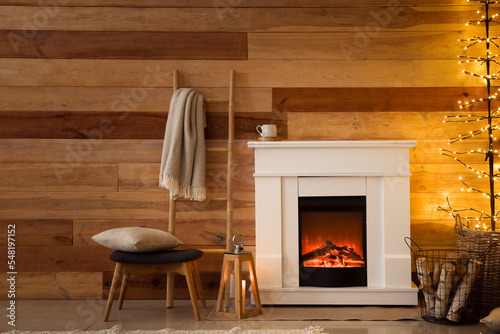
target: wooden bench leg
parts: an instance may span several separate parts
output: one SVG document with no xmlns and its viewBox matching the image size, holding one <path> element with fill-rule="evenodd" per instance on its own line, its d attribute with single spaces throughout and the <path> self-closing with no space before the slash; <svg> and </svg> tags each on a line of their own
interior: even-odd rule
<svg viewBox="0 0 500 334">
<path fill-rule="evenodd" d="M 200 313 L 199 311 L 197 297 L 195 284 L 193 278 L 194 273 L 193 267 L 193 263 L 191 262 L 187 262 L 183 264 L 184 270 L 184 272 L 186 279 L 191 300 L 194 313 L 197 321 L 201 321 Z"/>
<path fill-rule="evenodd" d="M 118 304 L 118 309 L 122 309 L 123 302 L 127 287 L 127 283 L 128 275 L 123 275 L 122 280 L 120 292 Z"/>
<path fill-rule="evenodd" d="M 114 296 L 115 291 L 121 277 L 122 264 L 120 263 L 116 263 L 115 270 L 113 275 L 112 284 L 110 289 L 104 317 L 104 322 L 108 321 L 109 316 L 113 302 Z"/>
<path fill-rule="evenodd" d="M 207 308 L 204 291 L 202 285 L 198 267 L 198 261 L 196 260 L 194 261 L 193 262 L 193 274 L 195 283 L 199 298 L 200 298 L 201 306 L 206 309 Z"/>
<path fill-rule="evenodd" d="M 174 275 L 173 273 L 169 273 L 167 274 L 166 293 L 166 306 L 167 308 L 171 308 L 173 307 L 174 295 Z"/>
</svg>

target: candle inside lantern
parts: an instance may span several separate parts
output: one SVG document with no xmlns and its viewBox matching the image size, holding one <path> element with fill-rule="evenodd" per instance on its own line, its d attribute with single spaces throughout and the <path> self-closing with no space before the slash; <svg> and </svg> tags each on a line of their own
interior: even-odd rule
<svg viewBox="0 0 500 334">
<path fill-rule="evenodd" d="M 243 307 L 245 306 L 246 294 L 246 280 L 242 280 L 242 293 Z"/>
<path fill-rule="evenodd" d="M 230 281 L 229 285 L 230 295 L 229 297 L 231 298 L 235 298 L 235 285 L 234 274 L 230 274 Z"/>
</svg>

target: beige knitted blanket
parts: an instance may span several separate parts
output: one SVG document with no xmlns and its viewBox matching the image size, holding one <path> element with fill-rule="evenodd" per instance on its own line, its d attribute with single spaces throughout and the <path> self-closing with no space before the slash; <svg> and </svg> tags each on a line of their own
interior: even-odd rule
<svg viewBox="0 0 500 334">
<path fill-rule="evenodd" d="M 185 198 L 198 201 L 202 201 L 206 199 L 205 180 L 206 152 L 205 147 L 204 129 L 206 125 L 205 111 L 203 97 L 190 88 L 182 88 L 175 91 L 172 98 L 168 115 L 164 139 L 159 179 L 159 187 L 170 190 L 170 197 L 174 199 Z"/>
</svg>

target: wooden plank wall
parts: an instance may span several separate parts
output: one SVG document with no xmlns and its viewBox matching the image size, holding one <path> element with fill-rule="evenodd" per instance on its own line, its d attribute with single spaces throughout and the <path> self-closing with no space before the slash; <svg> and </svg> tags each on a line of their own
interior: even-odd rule
<svg viewBox="0 0 500 334">
<path fill-rule="evenodd" d="M 457 100 L 481 96 L 483 81 L 463 75 L 456 56 L 465 52 L 458 40 L 479 32 L 464 26 L 478 9 L 464 0 L 347 0 L 205 1 L 143 0 L 4 0 L 0 6 L 0 204 L 0 268 L 6 268 L 6 226 L 16 224 L 17 298 L 24 299 L 100 298 L 106 295 L 113 265 L 108 258 L 110 251 L 92 242 L 91 235 L 117 226 L 143 226 L 166 229 L 168 217 L 168 192 L 157 188 L 161 147 L 172 88 L 172 70 L 180 70 L 181 86 L 194 87 L 206 96 L 221 97 L 226 95 L 230 69 L 237 70 L 236 135 L 235 230 L 244 234 L 247 245 L 254 246 L 253 152 L 246 147 L 246 141 L 256 139 L 255 125 L 276 122 L 281 138 L 293 140 L 418 140 L 418 146 L 411 150 L 411 206 L 412 238 L 423 247 L 446 247 L 454 244 L 453 220 L 434 209 L 437 204 L 444 205 L 449 195 L 455 204 L 481 203 L 474 197 L 461 195 L 458 179 L 464 167 L 440 155 L 439 148 L 447 146 L 447 139 L 471 128 L 460 124 L 443 124 L 444 115 L 458 114 Z M 189 247 L 215 247 L 224 244 L 225 210 L 223 203 L 210 201 L 203 203 L 179 203 L 178 237 Z M 208 105 L 208 145 L 223 146 L 227 128 L 226 113 L 222 105 Z M 208 155 L 208 188 L 213 197 L 225 191 L 224 155 L 216 153 Z M 130 298 L 163 298 L 163 277 L 136 278 L 131 283 Z M 217 256 L 208 256 L 201 264 L 202 276 L 209 298 L 215 298 L 221 262 Z M 485 140 L 475 139 L 463 144 L 474 149 Z M 471 162 L 480 167 L 482 160 L 473 157 Z M 7 284 L 2 269 L 0 286 Z M 186 297 L 185 289 L 180 288 L 179 297 Z"/>
</svg>

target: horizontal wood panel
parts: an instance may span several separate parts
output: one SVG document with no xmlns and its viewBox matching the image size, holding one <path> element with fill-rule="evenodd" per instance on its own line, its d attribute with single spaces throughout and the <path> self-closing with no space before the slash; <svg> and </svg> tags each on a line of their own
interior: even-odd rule
<svg viewBox="0 0 500 334">
<path fill-rule="evenodd" d="M 435 164 L 433 163 L 453 164 L 457 163 L 453 159 L 443 155 L 441 149 L 446 149 L 464 152 L 481 149 L 481 150 L 488 149 L 487 141 L 479 139 L 472 138 L 455 144 L 449 144 L 447 140 L 432 139 L 426 140 L 418 139 L 416 147 L 410 149 L 410 162 L 417 164 Z M 484 163 L 484 156 L 475 154 L 467 156 L 467 162 L 470 163 L 479 164 Z"/>
<path fill-rule="evenodd" d="M 215 5 L 224 15 L 231 11 L 232 8 L 277 7 L 344 7 L 375 6 L 386 7 L 392 3 L 383 3 L 378 0 L 357 0 L 355 3 L 350 0 L 337 0 L 333 2 L 329 0 L 276 0 L 271 3 L 266 0 L 247 0 L 239 2 L 225 2 L 223 1 Z M 188 8 L 193 7 L 214 7 L 213 3 L 209 3 L 205 0 L 187 0 L 180 2 L 176 0 L 144 0 L 139 3 L 133 0 L 58 0 L 59 4 L 67 6 L 109 7 L 113 6 L 122 7 L 136 7 L 140 8 L 147 7 L 184 7 Z M 464 5 L 464 0 L 441 0 L 437 1 L 429 0 L 399 0 L 396 5 L 403 6 L 412 6 L 445 5 Z M 3 0 L 4 5 L 23 5 L 40 6 L 39 0 Z"/>
<path fill-rule="evenodd" d="M 73 221 L 69 219 L 67 220 L 45 220 L 41 219 L 23 220 L 13 218 L 0 220 L 0 246 L 7 246 L 8 239 L 7 238 L 8 231 L 14 231 L 15 236 L 13 236 L 16 246 L 70 246 L 73 244 Z"/>
<path fill-rule="evenodd" d="M 92 140 L 91 144 L 80 143 L 79 145 L 89 145 L 89 150 L 98 142 L 108 139 L 163 139 L 168 115 L 167 112 L 37 112 L 30 111 L 26 112 L 14 111 L 16 112 L 0 111 L 0 138 L 34 138 L 87 139 Z M 206 116 L 207 126 L 204 130 L 206 140 L 227 139 L 228 118 L 227 113 L 216 113 L 208 112 Z M 262 119 L 268 119 L 274 116 L 273 113 L 258 113 L 254 115 L 247 113 L 239 113 L 234 122 L 238 127 L 234 138 L 247 138 L 249 133 L 257 137 L 255 126 L 260 123 Z"/>
<path fill-rule="evenodd" d="M 158 187 L 158 177 L 160 168 L 160 164 L 119 164 L 119 187 L 120 191 L 162 191 Z M 224 162 L 217 164 L 206 164 L 206 178 L 207 198 L 226 197 L 226 184 L 227 166 Z M 254 164 L 249 165 L 234 165 L 233 191 L 254 192 Z"/>
<path fill-rule="evenodd" d="M 98 31 L 70 31 L 4 30 L 0 32 L 0 58 L 32 58 L 55 59 L 189 59 L 247 59 L 247 42 L 245 33 L 225 32 L 143 32 L 126 31 L 122 32 Z"/>
<path fill-rule="evenodd" d="M 98 217 L 102 219 L 158 219 L 168 217 L 168 190 L 162 192 L 133 192 L 105 193 L 45 192 L 41 193 L 7 192 L 0 193 L 0 199 L 2 203 L 0 210 L 0 219 L 7 219 L 12 216 L 21 219 L 94 219 Z M 226 207 L 225 202 L 181 202 L 177 204 L 178 219 L 226 219 Z M 234 216 L 245 220 L 254 218 L 254 193 L 236 193 L 234 197 Z"/>
<path fill-rule="evenodd" d="M 172 93 L 172 79 L 170 73 L 159 73 L 155 80 L 146 70 L 143 74 L 145 78 L 144 82 L 133 88 L 127 87 L 10 87 L 6 86 L 0 87 L 0 110 L 13 112 L 19 111 L 20 116 L 29 111 L 38 113 L 43 111 L 52 112 L 82 112 L 81 117 L 89 117 L 105 112 L 112 112 L 123 121 L 133 112 L 143 112 L 147 114 L 164 113 L 164 117 L 169 110 Z M 271 89 L 263 88 L 237 88 L 235 92 L 237 99 L 235 106 L 235 113 L 248 112 L 270 112 Z M 206 98 L 219 99 L 227 99 L 229 95 L 228 88 L 221 88 L 193 87 L 197 92 Z M 227 103 L 213 103 L 207 102 L 207 112 L 227 112 L 228 108 Z M 58 117 L 70 121 L 73 114 L 57 113 Z M 35 117 L 35 113 L 28 116 Z M 180 79 L 182 85 L 182 73 Z M 162 85 L 169 88 L 161 88 Z M 44 117 L 43 113 L 38 117 Z"/>
<path fill-rule="evenodd" d="M 76 139 L 59 140 L 55 139 L 4 139 L 0 141 L 0 162 L 40 162 L 51 163 L 53 168 L 64 171 L 65 170 L 71 171 L 69 164 L 74 163 L 91 163 L 95 162 L 100 163 L 127 162 L 161 162 L 163 140 L 90 140 L 86 143 Z M 92 151 L 87 149 L 88 143 L 92 143 Z"/>
<path fill-rule="evenodd" d="M 453 30 L 464 29 L 468 19 L 477 15 L 470 6 L 399 7 L 397 4 L 383 8 L 369 6 L 353 8 L 235 8 L 225 12 L 216 6 L 208 8 L 142 8 L 139 12 L 135 8 L 113 7 L 57 7 L 51 12 L 41 12 L 38 6 L 3 6 L 0 12 L 0 29 L 9 30 L 21 30 L 26 29 L 37 30 L 100 31 L 224 31 L 237 32 L 264 31 L 355 31 L 366 27 L 384 30 Z M 18 19 L 25 16 L 30 24 Z"/>
<path fill-rule="evenodd" d="M 460 134 L 464 134 L 481 126 L 475 123 L 464 124 L 460 123 L 443 123 L 444 117 L 453 113 L 437 112 L 355 112 L 350 113 L 338 112 L 294 112 L 288 114 L 289 135 L 289 139 L 298 140 L 423 140 L 446 140 Z M 482 134 L 476 138 L 486 138 L 486 134 Z"/>
<path fill-rule="evenodd" d="M 488 191 L 489 187 L 489 180 L 484 177 L 479 178 L 477 174 L 466 167 L 458 163 L 452 163 L 448 164 L 410 164 L 410 171 L 412 175 L 410 179 L 411 192 L 421 192 L 428 193 L 432 192 L 441 193 L 460 193 L 462 188 L 466 192 L 468 188 L 459 179 L 460 176 L 466 184 L 473 188 Z M 483 164 L 479 165 L 475 164 L 467 164 L 472 168 L 478 171 L 488 171 L 488 164 Z"/>
<path fill-rule="evenodd" d="M 357 87 L 355 88 L 279 88 L 273 89 L 273 110 L 284 112 L 375 112 L 405 111 L 426 112 L 444 111 L 460 112 L 459 101 L 465 102 L 487 97 L 486 87 L 420 87 L 416 88 L 404 87 L 389 87 L 385 88 L 365 87 Z M 487 103 L 477 103 L 470 107 L 468 111 L 477 110 L 487 110 Z"/>
<path fill-rule="evenodd" d="M 336 59 L 348 61 L 358 59 L 456 59 L 458 55 L 467 55 L 463 48 L 468 44 L 457 40 L 469 38 L 470 33 L 462 31 L 384 32 L 372 27 L 367 27 L 356 32 L 344 33 L 249 33 L 248 38 L 248 58 L 253 60 L 260 59 L 279 59 L 286 60 L 309 59 Z M 469 54 L 473 54 L 473 50 L 468 50 Z"/>
<path fill-rule="evenodd" d="M 133 88 L 93 87 L 24 87 L 1 87 L 0 92 L 2 99 L 0 106 L 1 110 L 25 112 L 58 111 L 64 112 L 73 111 L 80 111 L 86 114 L 96 113 L 110 111 L 114 112 L 122 119 L 128 118 L 128 112 L 168 112 L 172 93 L 172 88 L 155 88 L 151 86 L 142 86 Z M 62 113 L 59 117 L 66 117 Z M 169 79 L 166 75 L 165 80 Z"/>
<path fill-rule="evenodd" d="M 102 294 L 102 274 L 97 272 L 56 272 L 52 273 L 46 272 L 19 272 L 16 276 L 16 299 L 22 300 L 25 299 L 53 299 L 57 300 L 62 299 L 100 299 Z M 0 276 L 0 288 L 4 291 L 8 291 L 8 286 L 7 275 L 3 273 Z M 2 296 L 3 299 L 8 296 Z"/>
<path fill-rule="evenodd" d="M 139 60 L 123 60 L 119 61 L 105 60 L 46 60 L 24 59 L 0 59 L 0 86 L 88 86 L 143 87 L 145 81 L 152 76 L 168 88 L 171 84 L 171 79 L 163 78 L 177 68 L 181 73 L 183 87 L 228 87 L 229 70 L 236 70 L 236 87 L 360 87 L 469 87 L 483 86 L 483 79 L 465 75 L 460 71 L 464 68 L 455 60 L 355 60 L 348 62 L 344 60 L 291 60 L 286 62 L 278 60 L 216 61 L 177 61 L 159 60 L 154 62 Z"/>
<path fill-rule="evenodd" d="M 38 191 L 77 192 L 94 192 L 102 191 L 107 192 L 118 191 L 118 173 L 116 164 L 66 164 L 64 170 L 59 170 L 51 164 L 45 163 L 0 163 L 0 191 L 30 191 L 34 192 Z"/>
<path fill-rule="evenodd" d="M 199 247 L 201 248 L 211 246 L 225 247 L 226 235 L 226 220 L 201 219 L 195 220 L 186 219 L 188 220 L 177 220 L 175 235 L 186 245 Z M 168 228 L 168 218 L 154 220 L 136 219 L 108 220 L 76 220 L 74 224 L 74 246 L 85 246 L 89 245 L 96 246 L 99 244 L 92 240 L 92 236 L 104 231 L 115 228 L 124 227 L 141 227 L 152 228 L 166 231 Z M 254 221 L 250 220 L 241 220 L 236 217 L 235 222 L 235 226 L 238 232 L 245 236 L 245 244 L 250 246 L 255 244 L 254 229 Z"/>
<path fill-rule="evenodd" d="M 53 139 L 2 139 L 0 143 L 0 162 L 16 163 L 23 162 L 33 163 L 38 162 L 51 163 L 52 167 L 63 172 L 67 170 L 71 171 L 69 163 L 124 163 L 128 162 L 137 163 L 157 163 L 161 162 L 163 140 L 111 140 L 92 139 L 88 140 L 70 139 L 63 140 Z M 237 158 L 241 161 L 254 161 L 249 159 L 253 159 L 253 149 L 247 147 L 247 140 L 235 140 L 234 149 Z M 207 142 L 207 147 L 223 147 L 226 143 L 216 140 Z M 208 162 L 213 153 L 209 152 L 206 157 Z M 89 142 L 92 146 L 90 151 L 88 147 Z"/>
<path fill-rule="evenodd" d="M 410 199 L 411 201 L 411 217 L 412 221 L 416 220 L 445 221 L 452 219 L 446 212 L 436 210 L 437 206 L 448 207 L 447 198 L 448 198 L 453 209 L 462 209 L 475 208 L 489 213 L 489 199 L 477 193 L 450 193 L 442 192 L 440 193 L 411 193 Z M 465 216 L 463 212 L 461 216 Z"/>
<path fill-rule="evenodd" d="M 108 258 L 112 250 L 100 246 L 92 247 L 52 246 L 47 246 L 43 247 L 37 246 L 16 246 L 16 272 L 98 272 L 107 270 L 112 271 L 114 266 L 112 261 Z M 0 257 L 0 265 L 5 268 L 7 267 L 7 257 Z M 7 252 L 7 247 L 2 246 L 0 249 L 5 255 Z"/>
<path fill-rule="evenodd" d="M 0 111 L 0 138 L 17 138 L 92 139 L 99 141 L 106 139 L 159 139 L 164 137 L 167 112 L 93 112 L 89 111 L 81 112 L 71 112 L 63 111 L 59 112 L 45 111 Z"/>
<path fill-rule="evenodd" d="M 412 221 L 411 230 L 411 237 L 418 245 L 424 249 L 427 248 L 456 248 L 456 234 L 454 226 L 454 220 L 451 218 L 446 221 Z M 413 247 L 415 252 L 416 248 L 417 247 Z"/>
</svg>

